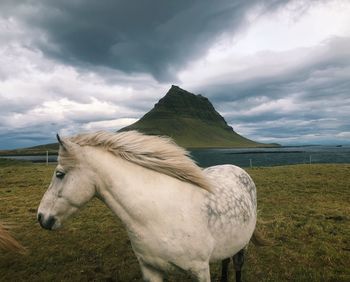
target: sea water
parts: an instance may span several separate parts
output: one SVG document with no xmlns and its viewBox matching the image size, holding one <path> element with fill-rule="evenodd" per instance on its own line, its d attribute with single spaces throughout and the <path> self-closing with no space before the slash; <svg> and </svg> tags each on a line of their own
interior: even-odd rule
<svg viewBox="0 0 350 282">
<path fill-rule="evenodd" d="M 350 163 L 350 146 L 299 146 L 297 147 L 260 148 L 232 149 L 219 149 L 197 150 L 192 150 L 191 154 L 200 166 L 205 167 L 222 164 L 233 164 L 242 167 L 272 166 L 298 164 L 321 163 Z"/>
<path fill-rule="evenodd" d="M 190 153 L 193 159 L 202 167 L 206 167 L 221 164 L 233 164 L 242 167 L 250 167 L 287 165 L 296 164 L 323 163 L 350 163 L 350 146 L 301 146 L 297 147 L 260 148 L 228 149 L 203 149 L 191 150 Z M 42 156 L 2 156 L 1 158 L 7 158 L 21 160 L 25 160 L 33 162 L 46 162 L 46 155 Z M 55 155 L 49 155 L 49 162 L 57 162 L 57 156 Z"/>
</svg>

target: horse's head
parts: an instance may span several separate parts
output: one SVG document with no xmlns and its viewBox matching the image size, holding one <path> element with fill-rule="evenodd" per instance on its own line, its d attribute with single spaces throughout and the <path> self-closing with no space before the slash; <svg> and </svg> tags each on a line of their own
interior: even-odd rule
<svg viewBox="0 0 350 282">
<path fill-rule="evenodd" d="M 57 135 L 57 138 L 59 142 L 59 151 L 58 164 L 55 170 L 50 184 L 41 201 L 38 209 L 37 218 L 41 226 L 46 229 L 51 230 L 59 228 L 62 225 L 63 221 L 85 204 L 95 195 L 96 189 L 96 175 L 92 168 L 88 167 L 84 161 L 84 150 L 78 145 L 67 139 L 63 140 Z"/>
</svg>

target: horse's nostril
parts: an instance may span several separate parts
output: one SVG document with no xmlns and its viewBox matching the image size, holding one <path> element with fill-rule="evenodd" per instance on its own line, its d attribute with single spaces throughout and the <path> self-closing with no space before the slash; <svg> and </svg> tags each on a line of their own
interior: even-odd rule
<svg viewBox="0 0 350 282">
<path fill-rule="evenodd" d="M 49 216 L 49 217 L 45 225 L 47 226 L 44 228 L 51 230 L 56 221 L 56 220 L 53 216 Z"/>
<path fill-rule="evenodd" d="M 41 227 L 49 230 L 52 230 L 52 228 L 56 222 L 56 218 L 53 216 L 49 216 L 45 221 L 44 215 L 41 213 L 39 213 L 37 217 Z"/>
</svg>

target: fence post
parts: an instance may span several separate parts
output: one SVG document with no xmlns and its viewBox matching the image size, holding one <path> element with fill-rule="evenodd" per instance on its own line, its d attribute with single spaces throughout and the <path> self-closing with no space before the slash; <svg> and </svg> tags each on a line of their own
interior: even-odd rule
<svg viewBox="0 0 350 282">
<path fill-rule="evenodd" d="M 48 158 L 48 151 L 46 151 L 46 164 L 47 166 L 49 161 Z"/>
<path fill-rule="evenodd" d="M 250 163 L 250 168 L 254 167 L 253 166 L 252 163 L 252 159 L 249 159 Z"/>
<path fill-rule="evenodd" d="M 312 157 L 313 156 L 309 155 L 309 164 L 312 164 Z"/>
</svg>

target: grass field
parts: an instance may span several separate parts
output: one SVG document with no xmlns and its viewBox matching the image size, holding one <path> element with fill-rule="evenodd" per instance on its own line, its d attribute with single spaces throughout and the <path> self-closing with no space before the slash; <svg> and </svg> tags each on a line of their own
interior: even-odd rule
<svg viewBox="0 0 350 282">
<path fill-rule="evenodd" d="M 293 166 L 248 169 L 258 188 L 258 199 L 260 223 L 258 227 L 266 237 L 273 241 L 274 245 L 270 247 L 256 247 L 251 244 L 248 250 L 243 274 L 244 281 L 350 281 L 350 165 L 299 165 Z M 36 210 L 41 198 L 49 183 L 54 167 L 37 164 L 0 160 L 0 222 L 12 225 L 11 233 L 28 248 L 28 254 L 24 256 L 0 251 L 0 281 L 142 281 L 137 261 L 132 252 L 129 240 L 121 222 L 101 203 L 94 199 L 76 216 L 67 222 L 64 228 L 54 233 L 41 229 L 36 220 Z M 169 277 L 167 281 L 192 281 L 187 275 L 179 273 Z M 218 281 L 220 270 L 220 264 L 211 264 L 212 281 Z M 231 281 L 235 281 L 231 272 Z"/>
</svg>

